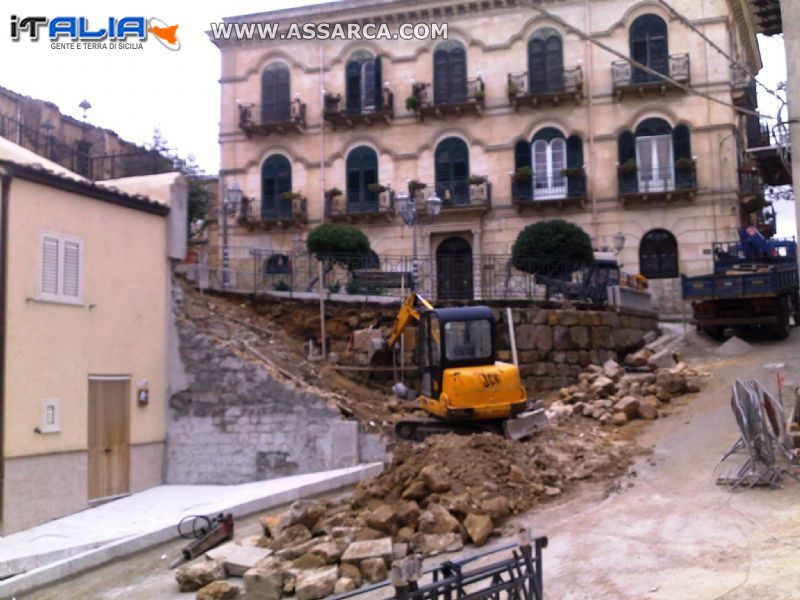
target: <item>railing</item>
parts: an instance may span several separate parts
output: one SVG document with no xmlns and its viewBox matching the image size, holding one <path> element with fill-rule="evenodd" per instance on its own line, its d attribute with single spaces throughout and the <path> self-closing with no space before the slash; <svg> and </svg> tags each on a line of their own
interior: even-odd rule
<svg viewBox="0 0 800 600">
<path fill-rule="evenodd" d="M 763 236 L 769 238 L 776 234 L 777 219 L 775 210 L 773 206 L 768 206 L 756 213 L 756 227 Z"/>
<path fill-rule="evenodd" d="M 323 290 L 339 298 L 373 296 L 388 300 L 400 298 L 411 284 L 405 274 L 416 272 L 417 291 L 434 301 L 509 300 L 567 300 L 605 304 L 608 298 L 608 287 L 634 280 L 616 270 L 584 265 L 554 257 L 530 258 L 515 264 L 510 255 L 473 255 L 421 256 L 415 261 L 411 256 L 370 254 L 366 255 L 328 255 L 323 260 Z M 316 256 L 265 249 L 230 246 L 229 251 L 228 289 L 251 294 L 285 293 L 290 296 L 318 293 L 320 264 Z M 197 275 L 202 287 L 222 289 L 221 248 L 209 245 L 201 256 Z M 385 277 L 374 277 L 381 272 Z M 393 279 L 388 274 L 399 275 Z"/>
<path fill-rule="evenodd" d="M 731 88 L 738 90 L 744 90 L 750 87 L 753 83 L 753 76 L 745 69 L 737 65 L 731 65 Z"/>
<path fill-rule="evenodd" d="M 479 184 L 470 184 L 466 182 L 444 184 L 440 183 L 436 185 L 436 193 L 442 200 L 442 210 L 469 207 L 484 207 L 488 209 L 491 205 L 491 184 L 487 181 Z"/>
<path fill-rule="evenodd" d="M 619 191 L 621 196 L 660 194 L 668 194 L 681 191 L 697 190 L 696 171 L 694 167 L 624 167 L 618 167 L 618 177 Z"/>
<path fill-rule="evenodd" d="M 341 94 L 325 94 L 324 101 L 323 115 L 326 120 L 332 123 L 337 123 L 343 121 L 351 121 L 356 120 L 360 122 L 367 121 L 376 117 L 384 117 L 392 118 L 394 115 L 394 96 L 391 90 L 384 88 L 381 92 L 381 106 L 365 107 L 360 106 L 357 111 L 348 110 Z"/>
<path fill-rule="evenodd" d="M 114 154 L 92 156 L 90 152 L 91 144 L 82 139 L 69 143 L 65 142 L 52 133 L 48 134 L 39 128 L 29 126 L 9 116 L 0 113 L 0 135 L 41 156 L 89 179 L 97 180 L 146 175 L 168 172 L 176 169 L 173 159 L 156 150 L 142 148 Z M 128 148 L 135 147 L 129 143 Z"/>
<path fill-rule="evenodd" d="M 272 104 L 239 104 L 239 127 L 248 132 L 257 131 L 266 131 L 280 128 L 286 125 L 292 125 L 300 127 L 306 127 L 306 103 L 297 98 L 296 99 Z"/>
<path fill-rule="evenodd" d="M 365 216 L 388 215 L 393 214 L 394 202 L 394 193 L 390 190 L 379 192 L 374 192 L 367 189 L 358 189 L 356 190 L 348 190 L 345 194 L 326 198 L 325 205 L 325 215 L 330 218 L 353 216 Z"/>
<path fill-rule="evenodd" d="M 661 77 L 635 67 L 629 61 L 614 61 L 612 65 L 612 78 L 614 90 L 649 84 L 657 84 L 672 85 Z M 648 66 L 658 72 L 666 75 L 676 82 L 688 84 L 690 80 L 690 58 L 688 53 L 671 55 L 659 61 L 653 61 Z"/>
<path fill-rule="evenodd" d="M 484 102 L 485 90 L 483 79 L 480 76 L 472 79 L 467 79 L 462 93 L 452 93 L 443 97 L 435 95 L 432 83 L 414 83 L 412 90 L 412 95 L 418 99 L 419 105 L 419 110 L 434 108 L 441 108 L 449 106 L 461 106 L 467 104 L 475 104 L 483 106 Z"/>
<path fill-rule="evenodd" d="M 521 97 L 554 96 L 564 93 L 571 94 L 577 94 L 582 93 L 583 85 L 583 75 L 581 66 L 559 69 L 559 76 L 552 77 L 552 81 L 532 83 L 530 79 L 528 71 L 508 74 L 507 78 L 508 86 L 508 94 L 510 98 Z"/>
<path fill-rule="evenodd" d="M 764 191 L 764 183 L 757 171 L 747 168 L 740 168 L 738 176 L 739 182 L 739 192 L 740 196 L 751 196 L 762 195 Z"/>
<path fill-rule="evenodd" d="M 587 190 L 585 173 L 582 168 L 574 172 L 571 168 L 567 173 L 534 175 L 530 179 L 521 180 L 515 175 L 511 176 L 512 199 L 516 203 L 558 201 L 574 199 L 585 199 Z"/>
</svg>

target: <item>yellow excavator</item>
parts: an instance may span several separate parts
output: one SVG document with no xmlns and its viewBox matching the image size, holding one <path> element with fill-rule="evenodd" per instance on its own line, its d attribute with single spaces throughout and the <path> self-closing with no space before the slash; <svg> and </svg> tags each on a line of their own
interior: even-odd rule
<svg viewBox="0 0 800 600">
<path fill-rule="evenodd" d="M 403 420 L 395 424 L 395 433 L 402 439 L 419 441 L 432 434 L 451 432 L 492 431 L 513 439 L 522 439 L 547 424 L 542 403 L 529 401 L 517 365 L 496 360 L 496 321 L 493 311 L 487 305 L 436 309 L 420 295 L 412 291 L 404 300 L 391 331 L 381 344 L 384 348 L 393 349 L 403 333 L 412 322 L 417 322 L 417 348 L 419 372 L 419 405 L 432 418 Z M 413 392 L 401 383 L 395 383 L 394 393 L 403 399 L 411 399 Z"/>
</svg>

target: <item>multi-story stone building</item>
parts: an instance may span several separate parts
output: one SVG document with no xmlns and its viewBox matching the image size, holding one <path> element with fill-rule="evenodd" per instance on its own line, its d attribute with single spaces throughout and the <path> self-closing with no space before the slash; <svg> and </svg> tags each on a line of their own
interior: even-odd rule
<svg viewBox="0 0 800 600">
<path fill-rule="evenodd" d="M 759 132 L 758 118 L 739 114 L 733 106 L 756 109 L 754 84 L 689 26 L 694 26 L 754 72 L 762 66 L 754 30 L 740 0 L 670 0 L 674 13 L 657 1 L 608 0 L 548 2 L 540 10 L 518 0 L 454 1 L 348 0 L 226 19 L 230 22 L 278 22 L 284 31 L 291 23 L 386 23 L 393 32 L 402 23 L 447 23 L 447 39 L 373 41 L 355 40 L 214 40 L 221 52 L 221 190 L 238 180 L 245 192 L 244 214 L 229 220 L 230 245 L 290 252 L 312 227 L 324 221 L 346 221 L 363 228 L 378 255 L 409 255 L 412 247 L 411 231 L 397 214 L 392 191 L 406 190 L 410 181 L 428 184 L 416 193 L 421 200 L 434 192 L 443 200 L 441 215 L 420 227 L 420 255 L 426 257 L 458 256 L 472 273 L 459 292 L 479 299 L 486 281 L 479 256 L 508 254 L 519 231 L 532 222 L 560 217 L 584 227 L 599 248 L 617 246 L 625 270 L 647 275 L 664 311 L 679 312 L 679 273 L 695 274 L 710 269 L 712 241 L 734 239 L 739 223 L 756 223 L 769 234 L 759 182 L 744 154 Z M 648 67 L 642 70 L 579 35 L 587 30 L 596 41 Z"/>
</svg>

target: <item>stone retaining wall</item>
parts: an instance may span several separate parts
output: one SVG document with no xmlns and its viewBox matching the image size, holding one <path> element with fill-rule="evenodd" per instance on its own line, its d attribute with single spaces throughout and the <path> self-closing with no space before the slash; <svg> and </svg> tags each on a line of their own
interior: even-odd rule
<svg viewBox="0 0 800 600">
<path fill-rule="evenodd" d="M 601 364 L 610 358 L 617 360 L 643 344 L 644 334 L 657 328 L 657 318 L 653 315 L 619 312 L 608 310 L 582 310 L 547 308 L 513 308 L 512 313 L 521 375 L 529 392 L 546 391 L 563 387 L 576 383 L 579 374 L 590 364 Z M 511 360 L 508 327 L 505 317 L 505 311 L 497 310 L 498 324 L 498 353 L 501 360 Z"/>
</svg>

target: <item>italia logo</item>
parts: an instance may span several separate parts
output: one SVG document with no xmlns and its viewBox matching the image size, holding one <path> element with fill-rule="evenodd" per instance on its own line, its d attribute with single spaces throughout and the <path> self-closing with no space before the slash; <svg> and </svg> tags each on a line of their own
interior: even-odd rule
<svg viewBox="0 0 800 600">
<path fill-rule="evenodd" d="M 44 32 L 54 48 L 66 47 L 71 48 L 142 48 L 142 42 L 147 40 L 150 34 L 166 49 L 176 51 L 182 47 L 177 36 L 178 23 L 171 25 L 161 19 L 155 17 L 147 18 L 140 16 L 109 17 L 104 20 L 90 22 L 87 17 L 63 16 L 48 18 L 43 16 L 23 17 L 11 14 L 10 31 L 12 41 L 19 41 L 26 34 L 30 41 L 39 41 L 41 32 Z"/>
</svg>

